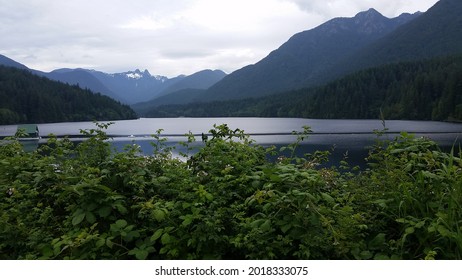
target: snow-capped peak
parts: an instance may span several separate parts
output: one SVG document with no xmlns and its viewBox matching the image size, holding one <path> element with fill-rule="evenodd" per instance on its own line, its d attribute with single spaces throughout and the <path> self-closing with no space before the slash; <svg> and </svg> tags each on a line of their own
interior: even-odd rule
<svg viewBox="0 0 462 280">
<path fill-rule="evenodd" d="M 164 76 L 158 75 L 154 75 L 156 76 L 151 76 L 153 77 L 157 80 L 162 82 L 163 84 L 167 79 L 168 81 L 168 78 Z"/>
<path fill-rule="evenodd" d="M 135 79 L 139 79 L 143 78 L 143 75 L 139 73 L 133 72 L 128 72 L 130 73 L 126 73 L 127 78 Z"/>
<path fill-rule="evenodd" d="M 124 74 L 128 77 L 126 78 L 135 79 L 137 80 L 143 78 L 145 73 L 147 72 L 145 71 L 144 73 L 142 72 L 138 69 L 137 69 L 134 71 L 127 72 Z M 149 75 L 149 72 L 148 73 Z"/>
<path fill-rule="evenodd" d="M 131 79 L 138 80 L 146 78 L 147 79 L 154 79 L 163 83 L 170 79 L 167 78 L 167 77 L 159 75 L 151 75 L 149 71 L 147 70 L 141 71 L 138 69 L 134 70 L 136 71 L 131 71 L 123 73 L 120 74 L 124 74 L 127 79 Z"/>
</svg>

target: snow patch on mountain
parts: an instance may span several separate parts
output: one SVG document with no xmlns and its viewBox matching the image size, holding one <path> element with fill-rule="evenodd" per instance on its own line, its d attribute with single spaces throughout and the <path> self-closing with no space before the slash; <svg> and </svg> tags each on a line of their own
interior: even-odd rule
<svg viewBox="0 0 462 280">
<path fill-rule="evenodd" d="M 126 74 L 127 78 L 135 79 L 139 79 L 143 78 L 143 75 L 142 75 L 138 73 L 128 73 Z"/>
</svg>

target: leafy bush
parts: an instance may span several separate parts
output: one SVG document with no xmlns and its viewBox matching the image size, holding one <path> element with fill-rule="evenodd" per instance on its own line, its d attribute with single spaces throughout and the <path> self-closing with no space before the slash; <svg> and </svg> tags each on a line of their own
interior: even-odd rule
<svg viewBox="0 0 462 280">
<path fill-rule="evenodd" d="M 427 258 L 460 259 L 462 251 L 461 222 L 462 161 L 460 154 L 441 152 L 433 141 L 404 134 L 393 141 L 377 143 L 370 151 L 369 168 L 361 171 L 349 167 L 345 161 L 339 168 L 321 168 L 319 163 L 326 159 L 326 151 L 296 158 L 294 150 L 310 132 L 309 128 L 298 134 L 298 141 L 283 149 L 291 151 L 289 158 L 273 148 L 266 149 L 256 144 L 240 129 L 232 130 L 226 125 L 213 126 L 198 152 L 183 161 L 173 157 L 159 131 L 153 137 L 154 155 L 143 156 L 138 146 L 129 144 L 123 153 L 112 151 L 105 130 L 109 124 L 97 124 L 96 129 L 82 131 L 89 139 L 79 144 L 53 137 L 35 152 L 25 152 L 20 144 L 12 139 L 0 144 L 0 259 L 391 259 L 422 259 Z M 194 137 L 188 134 L 188 142 L 182 144 L 188 149 L 193 147 Z"/>
</svg>

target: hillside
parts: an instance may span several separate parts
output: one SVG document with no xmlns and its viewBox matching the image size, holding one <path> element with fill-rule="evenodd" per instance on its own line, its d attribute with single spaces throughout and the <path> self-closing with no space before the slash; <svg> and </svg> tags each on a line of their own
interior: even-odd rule
<svg viewBox="0 0 462 280">
<path fill-rule="evenodd" d="M 462 55 L 411 62 L 393 64 L 361 71 L 317 88 L 308 88 L 256 99 L 248 99 L 228 101 L 219 101 L 178 106 L 170 105 L 160 106 L 150 111 L 146 116 L 155 117 L 172 117 L 176 116 L 197 117 L 212 117 L 235 116 L 322 118 L 358 119 L 379 118 L 381 115 L 387 119 L 440 120 L 462 120 Z"/>
<path fill-rule="evenodd" d="M 149 101 L 133 104 L 131 107 L 138 112 L 144 113 L 154 107 L 167 104 L 185 104 L 198 101 L 201 96 L 207 89 L 221 80 L 226 76 L 226 73 L 220 70 L 203 70 L 186 77 L 159 93 L 157 97 Z"/>
<path fill-rule="evenodd" d="M 82 88 L 89 89 L 94 92 L 97 92 L 122 102 L 127 103 L 127 100 L 125 100 L 120 96 L 109 89 L 98 79 L 93 75 L 84 69 L 58 69 L 48 73 L 44 73 L 41 75 L 52 80 L 53 80 L 72 85 L 77 85 Z"/>
<path fill-rule="evenodd" d="M 54 122 L 128 119 L 137 118 L 132 109 L 108 97 L 99 94 L 95 94 L 88 90 L 84 90 L 76 86 L 71 86 L 34 75 L 28 70 L 22 70 L 12 67 L 0 66 L 0 124 L 29 123 L 41 123 Z"/>
<path fill-rule="evenodd" d="M 131 108 L 136 111 L 140 116 L 146 114 L 155 108 L 159 106 L 166 105 L 180 105 L 199 102 L 201 97 L 203 93 L 204 95 L 205 90 L 201 89 L 194 89 L 189 88 L 185 89 L 182 89 L 154 99 L 147 102 L 143 102 L 131 105 Z"/>
<path fill-rule="evenodd" d="M 419 15 L 404 14 L 396 18 L 390 19 L 385 17 L 375 10 L 371 9 L 350 18 L 339 18 L 333 19 L 313 29 L 296 34 L 276 50 L 272 52 L 265 58 L 254 65 L 247 66 L 232 73 L 209 89 L 204 95 L 202 100 L 218 100 L 257 97 L 298 88 L 302 88 L 308 85 L 319 84 L 321 75 L 334 65 L 352 55 L 358 50 L 391 32 L 401 25 L 415 18 Z"/>
<path fill-rule="evenodd" d="M 351 73 L 360 69 L 396 62 L 424 59 L 458 53 L 462 52 L 462 8 L 462 1 L 458 0 L 441 0 L 426 12 L 426 13 L 405 25 L 401 26 L 394 31 L 359 51 L 345 60 L 339 63 L 329 70 L 331 75 L 339 77 L 347 73 Z"/>
<path fill-rule="evenodd" d="M 11 67 L 14 67 L 20 69 L 28 69 L 28 67 L 9 58 L 5 56 L 0 54 L 0 65 Z"/>
<path fill-rule="evenodd" d="M 226 76 L 226 73 L 220 70 L 214 70 L 206 69 L 185 77 L 181 80 L 174 84 L 170 86 L 161 92 L 157 95 L 160 97 L 182 90 L 187 89 L 207 89 L 221 80 Z"/>
</svg>

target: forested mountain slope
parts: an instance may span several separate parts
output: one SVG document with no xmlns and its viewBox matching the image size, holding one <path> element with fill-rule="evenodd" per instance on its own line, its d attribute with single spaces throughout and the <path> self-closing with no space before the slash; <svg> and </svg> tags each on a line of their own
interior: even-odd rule
<svg viewBox="0 0 462 280">
<path fill-rule="evenodd" d="M 131 108 L 116 101 L 106 96 L 95 94 L 88 90 L 84 90 L 76 86 L 72 86 L 34 75 L 28 70 L 22 70 L 11 67 L 0 66 L 0 124 L 29 123 L 42 123 L 51 122 L 74 121 L 111 120 L 136 118 L 136 115 Z"/>
<path fill-rule="evenodd" d="M 388 119 L 437 120 L 462 120 L 462 55 L 419 61 L 393 64 L 361 71 L 353 74 L 320 87 L 303 89 L 257 99 L 249 99 L 230 101 L 220 101 L 179 106 L 161 106 L 150 111 L 146 116 L 156 117 L 175 116 L 207 117 L 230 116 L 289 117 L 322 118 L 351 118 L 356 119 L 384 117 Z"/>
<path fill-rule="evenodd" d="M 405 14 L 392 19 L 385 17 L 375 10 L 371 9 L 364 12 L 358 13 L 354 18 L 335 18 L 313 29 L 301 32 L 293 36 L 284 44 L 254 65 L 247 66 L 232 73 L 213 86 L 203 95 L 202 100 L 220 100 L 258 97 L 283 91 L 306 87 L 308 79 L 312 81 L 311 85 L 316 84 L 320 74 L 329 69 L 334 65 L 350 56 L 363 47 L 393 31 L 399 26 L 415 18 L 420 14 Z"/>
<path fill-rule="evenodd" d="M 399 27 L 394 31 L 366 47 L 360 50 L 350 57 L 340 62 L 329 70 L 329 75 L 333 75 L 339 77 L 347 73 L 351 73 L 357 70 L 397 62 L 418 60 L 447 55 L 462 53 L 462 1 L 458 0 L 439 0 L 435 5 L 422 15 L 408 23 Z"/>
</svg>

